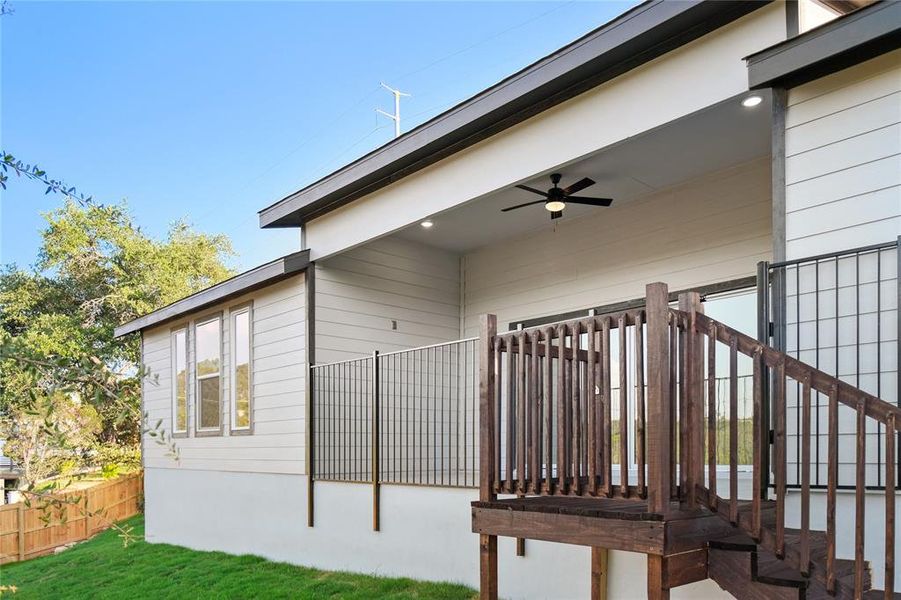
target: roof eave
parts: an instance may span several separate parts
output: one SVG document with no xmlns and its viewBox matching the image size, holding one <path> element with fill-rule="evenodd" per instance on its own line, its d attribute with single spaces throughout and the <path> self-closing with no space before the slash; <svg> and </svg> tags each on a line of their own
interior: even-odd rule
<svg viewBox="0 0 901 600">
<path fill-rule="evenodd" d="M 901 47 L 901 2 L 879 2 L 857 10 L 774 46 L 763 50 L 747 57 L 750 90 L 771 87 L 793 87 L 830 74 Z"/>
<path fill-rule="evenodd" d="M 708 0 L 693 0 L 689 2 L 669 2 L 649 0 L 581 38 L 372 152 L 259 212 L 260 226 L 264 228 L 297 226 L 390 184 L 408 175 L 628 71 L 764 6 L 767 2 L 742 1 L 725 3 Z"/>
<path fill-rule="evenodd" d="M 309 264 L 309 250 L 302 250 L 264 264 L 219 283 L 117 327 L 113 330 L 116 338 L 174 321 L 184 316 L 280 281 L 305 270 Z"/>
</svg>

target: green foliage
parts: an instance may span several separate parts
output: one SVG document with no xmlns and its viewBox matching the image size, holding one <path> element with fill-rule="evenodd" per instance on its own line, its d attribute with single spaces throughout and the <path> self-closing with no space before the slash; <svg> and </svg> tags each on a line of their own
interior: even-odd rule
<svg viewBox="0 0 901 600">
<path fill-rule="evenodd" d="M 53 438 L 60 429 L 52 409 L 59 407 L 58 395 L 92 408 L 101 423 L 89 451 L 69 452 L 87 465 L 100 466 L 109 458 L 100 448 L 119 447 L 124 455 L 137 453 L 141 430 L 140 383 L 145 374 L 139 366 L 139 339 L 113 339 L 114 327 L 233 275 L 224 262 L 233 252 L 226 236 L 198 233 L 182 222 L 173 224 L 164 240 L 151 239 L 136 226 L 125 205 L 104 206 L 67 200 L 62 208 L 45 215 L 47 223 L 37 264 L 29 271 L 10 265 L 0 271 L 0 415 L 6 415 L 6 427 L 0 427 L 0 438 L 19 435 L 11 424 L 21 414 L 35 413 Z M 171 446 L 171 438 L 157 426 L 149 428 L 157 443 Z M 15 447 L 10 457 L 19 461 L 24 453 Z M 68 441 L 59 439 L 58 447 L 76 448 Z M 113 460 L 125 469 L 135 461 Z"/>
<path fill-rule="evenodd" d="M 75 187 L 69 187 L 62 181 L 49 178 L 44 170 L 36 164 L 25 163 L 11 154 L 0 150 L 0 188 L 6 189 L 10 172 L 19 177 L 23 177 L 46 186 L 45 194 L 56 193 L 63 195 L 82 204 L 90 204 L 92 200 L 91 196 L 86 197 L 76 191 Z M 0 16 L 11 14 L 15 11 L 6 0 L 1 0 L 0 5 Z"/>
<path fill-rule="evenodd" d="M 202 598 L 209 599 L 277 598 L 308 599 L 329 597 L 347 599 L 423 599 L 450 600 L 475 598 L 475 592 L 465 586 L 447 583 L 422 582 L 404 578 L 387 578 L 317 570 L 272 562 L 253 556 L 233 556 L 218 552 L 200 552 L 164 544 L 151 544 L 138 540 L 123 550 L 114 531 L 108 531 L 61 554 L 3 566 L 3 583 L 18 587 L 15 600 L 46 598 L 68 599 L 93 597 L 107 599 L 153 598 L 158 599 Z M 143 517 L 136 517 L 125 522 L 139 539 L 143 533 Z"/>
</svg>

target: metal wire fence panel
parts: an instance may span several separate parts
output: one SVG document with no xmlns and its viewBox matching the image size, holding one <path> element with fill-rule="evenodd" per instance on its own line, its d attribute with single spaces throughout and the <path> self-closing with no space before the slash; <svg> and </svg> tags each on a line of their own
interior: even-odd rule
<svg viewBox="0 0 901 600">
<path fill-rule="evenodd" d="M 370 483 L 373 478 L 374 443 L 378 444 L 378 482 L 389 484 L 464 487 L 476 487 L 478 482 L 478 339 L 467 339 L 316 366 L 311 369 L 314 409 L 314 477 L 319 480 Z M 373 417 L 378 406 L 377 441 L 373 436 Z M 379 362 L 374 371 L 374 360 Z"/>
<path fill-rule="evenodd" d="M 898 300 L 901 293 L 898 276 L 899 244 L 895 242 L 769 265 L 769 292 L 767 296 L 773 323 L 773 346 L 880 399 L 899 404 L 899 335 Z M 827 427 L 828 397 L 814 391 L 812 399 L 812 423 L 811 474 L 813 487 L 825 487 L 827 478 Z M 788 486 L 799 486 L 801 473 L 801 383 L 794 382 L 786 389 Z M 840 488 L 854 488 L 856 479 L 852 449 L 855 443 L 854 410 L 846 406 L 839 406 L 839 449 L 838 484 Z M 866 433 L 867 446 L 866 485 L 869 489 L 884 487 L 884 425 L 868 421 Z"/>
<path fill-rule="evenodd" d="M 311 369 L 313 388 L 314 416 L 314 475 L 316 479 L 333 481 L 370 482 L 372 478 L 372 432 L 373 384 L 372 377 L 373 357 L 368 357 L 315 366 Z"/>
</svg>

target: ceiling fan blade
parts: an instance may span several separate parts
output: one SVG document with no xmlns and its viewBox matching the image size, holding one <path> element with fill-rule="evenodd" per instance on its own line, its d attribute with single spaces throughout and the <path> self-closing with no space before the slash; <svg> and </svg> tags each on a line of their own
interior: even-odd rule
<svg viewBox="0 0 901 600">
<path fill-rule="evenodd" d="M 585 205 L 606 207 L 612 204 L 613 200 L 609 198 L 594 198 L 574 196 L 568 196 L 565 200 L 566 203 L 582 204 Z"/>
<path fill-rule="evenodd" d="M 591 179 L 586 177 L 574 183 L 568 187 L 563 189 L 564 194 L 569 195 L 575 193 L 592 185 L 595 184 L 595 181 Z"/>
<path fill-rule="evenodd" d="M 502 212 L 505 212 L 532 205 L 537 204 L 543 204 L 547 201 L 543 200 L 539 200 L 535 201 L 529 202 L 502 209 Z"/>
<path fill-rule="evenodd" d="M 528 186 L 522 185 L 516 185 L 517 188 L 537 194 L 542 196 L 547 197 L 547 193 Z"/>
</svg>

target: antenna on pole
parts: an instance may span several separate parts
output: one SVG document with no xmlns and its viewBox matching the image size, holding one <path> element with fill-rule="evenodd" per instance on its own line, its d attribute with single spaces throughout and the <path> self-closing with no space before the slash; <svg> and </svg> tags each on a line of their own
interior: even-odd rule
<svg viewBox="0 0 901 600">
<path fill-rule="evenodd" d="M 401 96 L 409 97 L 411 94 L 404 93 L 381 82 L 380 86 L 387 90 L 393 94 L 395 107 L 393 115 L 380 109 L 376 109 L 376 112 L 381 114 L 393 120 L 395 128 L 395 138 L 400 137 L 400 100 Z"/>
</svg>

